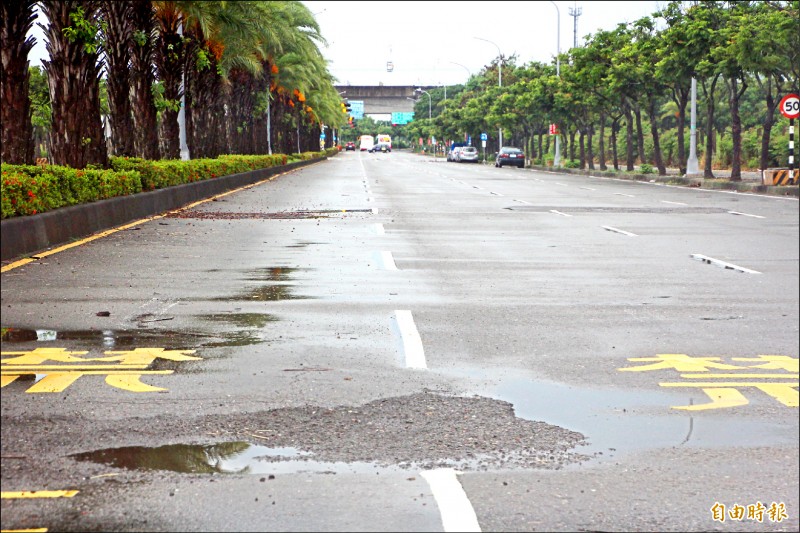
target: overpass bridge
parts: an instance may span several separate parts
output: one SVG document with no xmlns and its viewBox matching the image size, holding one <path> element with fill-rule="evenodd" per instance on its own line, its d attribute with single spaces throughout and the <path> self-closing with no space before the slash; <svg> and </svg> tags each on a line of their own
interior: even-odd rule
<svg viewBox="0 0 800 533">
<path fill-rule="evenodd" d="M 417 87 L 428 91 L 432 86 L 406 85 L 398 86 L 379 85 L 375 86 L 353 85 L 336 85 L 335 87 L 343 99 L 353 102 L 363 101 L 363 114 L 379 121 L 391 121 L 391 113 L 408 113 L 414 111 L 414 102 L 408 98 L 416 100 L 420 95 L 414 92 Z M 422 98 L 428 98 L 425 94 Z"/>
</svg>

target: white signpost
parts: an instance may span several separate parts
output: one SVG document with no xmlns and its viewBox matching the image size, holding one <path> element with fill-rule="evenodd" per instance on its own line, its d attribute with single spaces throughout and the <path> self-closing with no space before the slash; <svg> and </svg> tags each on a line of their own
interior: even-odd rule
<svg viewBox="0 0 800 533">
<path fill-rule="evenodd" d="M 800 97 L 796 94 L 787 94 L 781 101 L 779 105 L 780 111 L 783 116 L 789 119 L 789 155 L 788 159 L 789 167 L 789 182 L 794 184 L 794 119 L 800 117 Z"/>
</svg>

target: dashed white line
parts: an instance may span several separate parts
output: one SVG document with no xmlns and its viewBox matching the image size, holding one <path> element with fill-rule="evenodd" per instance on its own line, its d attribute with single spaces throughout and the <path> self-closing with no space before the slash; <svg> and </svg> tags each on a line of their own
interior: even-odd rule
<svg viewBox="0 0 800 533">
<path fill-rule="evenodd" d="M 392 251 L 383 251 L 379 254 L 381 255 L 381 260 L 383 265 L 386 270 L 397 270 L 397 268 L 391 252 Z"/>
<path fill-rule="evenodd" d="M 568 187 L 568 185 L 563 183 L 557 182 L 553 182 L 557 185 L 561 186 Z"/>
<path fill-rule="evenodd" d="M 687 206 L 688 204 L 680 202 L 666 201 L 662 200 L 663 203 L 673 204 L 674 205 L 678 205 Z"/>
<path fill-rule="evenodd" d="M 762 219 L 766 217 L 752 214 L 734 211 L 728 211 L 729 214 L 738 215 L 756 218 L 760 218 Z"/>
<path fill-rule="evenodd" d="M 633 237 L 638 235 L 630 232 L 629 232 L 616 228 L 608 226 L 602 226 L 602 228 L 612 232 L 618 233 L 629 236 Z"/>
<path fill-rule="evenodd" d="M 514 199 L 513 201 L 520 203 L 527 204 L 527 205 L 531 205 L 530 202 L 528 202 L 524 200 Z"/>
<path fill-rule="evenodd" d="M 490 194 L 497 196 L 502 196 L 500 197 L 504 196 L 503 194 L 491 191 L 490 190 Z"/>
<path fill-rule="evenodd" d="M 373 224 L 373 228 L 376 234 L 380 235 L 384 235 L 385 234 L 385 230 L 383 224 L 379 223 Z"/>
<path fill-rule="evenodd" d="M 421 339 L 415 324 L 410 310 L 396 310 L 395 315 L 403 345 L 406 367 L 408 368 L 427 369 L 423 346 Z"/>
<path fill-rule="evenodd" d="M 572 215 L 558 211 L 559 210 L 550 210 L 550 212 L 563 216 L 567 217 L 571 217 Z"/>
<path fill-rule="evenodd" d="M 632 195 L 631 195 L 623 193 L 615 193 L 613 194 L 618 195 L 633 198 L 636 196 Z"/>
<path fill-rule="evenodd" d="M 420 472 L 420 474 L 428 483 L 435 499 L 441 515 L 444 532 L 481 532 L 476 514 L 463 488 L 457 478 L 457 472 L 450 468 L 444 468 Z"/>
<path fill-rule="evenodd" d="M 597 189 L 586 187 L 579 187 L 579 189 L 587 190 L 591 191 L 595 191 Z"/>
<path fill-rule="evenodd" d="M 727 269 L 736 270 L 744 273 L 757 274 L 761 274 L 761 272 L 743 267 L 716 259 L 700 254 L 692 254 L 689 256 L 693 259 L 717 266 Z"/>
</svg>

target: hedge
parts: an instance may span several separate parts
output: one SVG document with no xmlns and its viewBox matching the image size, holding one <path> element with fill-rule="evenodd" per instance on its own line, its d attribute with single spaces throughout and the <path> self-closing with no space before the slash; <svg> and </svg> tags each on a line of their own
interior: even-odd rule
<svg viewBox="0 0 800 533">
<path fill-rule="evenodd" d="M 0 198 L 2 205 L 2 219 L 35 214 L 67 206 L 91 202 L 113 197 L 147 191 L 259 169 L 285 165 L 289 162 L 299 160 L 308 160 L 336 153 L 337 149 L 329 149 L 322 152 L 305 152 L 301 154 L 249 155 L 225 155 L 215 159 L 199 159 L 186 161 L 172 160 L 151 161 L 135 158 L 111 157 L 111 169 L 77 169 L 55 165 L 45 166 L 1 164 Z"/>
</svg>

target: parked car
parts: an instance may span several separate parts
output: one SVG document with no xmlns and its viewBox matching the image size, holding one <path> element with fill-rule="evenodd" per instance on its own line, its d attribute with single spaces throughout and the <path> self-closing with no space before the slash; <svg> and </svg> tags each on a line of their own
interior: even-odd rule
<svg viewBox="0 0 800 533">
<path fill-rule="evenodd" d="M 512 147 L 502 147 L 498 153 L 497 151 L 495 162 L 495 167 L 501 167 L 505 165 L 513 165 L 523 169 L 525 165 L 525 155 L 523 151 L 518 148 Z"/>
<path fill-rule="evenodd" d="M 456 161 L 459 162 L 471 162 L 478 163 L 480 159 L 480 155 L 476 147 L 471 146 L 467 146 L 460 149 L 459 150 Z"/>
<path fill-rule="evenodd" d="M 447 157 L 447 161 L 452 162 L 456 162 L 458 157 L 458 154 L 463 147 L 458 146 L 453 148 L 449 151 L 448 152 Z"/>
<path fill-rule="evenodd" d="M 355 151 L 356 149 L 355 143 L 351 141 L 349 142 L 347 142 L 345 148 L 346 151 Z"/>
</svg>

